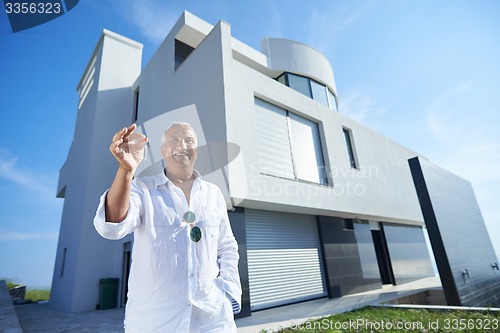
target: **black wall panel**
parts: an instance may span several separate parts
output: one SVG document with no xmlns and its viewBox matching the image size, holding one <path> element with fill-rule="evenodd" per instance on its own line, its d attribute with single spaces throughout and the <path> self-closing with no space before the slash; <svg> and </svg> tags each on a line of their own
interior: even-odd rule
<svg viewBox="0 0 500 333">
<path fill-rule="evenodd" d="M 345 230 L 344 227 L 343 219 L 333 217 L 319 216 L 318 221 L 321 241 L 323 246 L 323 257 L 325 262 L 329 297 L 333 298 L 353 293 L 377 289 L 382 286 L 378 269 L 374 246 L 368 224 L 359 225 L 355 222 L 353 230 Z"/>
<path fill-rule="evenodd" d="M 496 268 L 498 260 L 492 245 L 472 188 L 469 182 L 421 158 L 417 157 L 409 160 L 410 167 L 426 225 L 448 304 L 453 305 L 476 306 L 500 306 L 500 271 Z"/>
</svg>

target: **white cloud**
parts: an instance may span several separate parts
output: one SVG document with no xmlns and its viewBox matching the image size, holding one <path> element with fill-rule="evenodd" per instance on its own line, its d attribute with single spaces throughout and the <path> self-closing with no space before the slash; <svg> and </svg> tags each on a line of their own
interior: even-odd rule
<svg viewBox="0 0 500 333">
<path fill-rule="evenodd" d="M 179 15 L 177 11 L 174 13 L 165 2 L 152 0 L 144 0 L 142 1 L 115 1 L 114 4 L 117 9 L 124 19 L 136 26 L 141 34 L 151 42 L 159 46 L 177 20 Z"/>
<path fill-rule="evenodd" d="M 470 81 L 463 81 L 450 90 L 443 92 L 439 95 L 431 102 L 423 108 L 427 123 L 431 133 L 444 144 L 453 144 L 457 143 L 457 134 L 459 134 L 459 138 L 476 133 L 471 132 L 471 122 L 476 123 L 481 120 L 479 115 L 469 112 L 459 112 L 465 108 L 455 107 L 457 102 L 463 99 L 469 93 L 473 91 L 474 87 L 474 82 Z"/>
<path fill-rule="evenodd" d="M 267 22 L 265 27 L 265 31 L 268 36 L 274 37 L 285 36 L 285 32 L 287 24 L 286 19 L 284 16 L 279 3 L 270 1 L 265 4 L 266 15 L 268 15 Z"/>
<path fill-rule="evenodd" d="M 18 165 L 19 156 L 12 156 L 7 149 L 0 147 L 0 178 L 14 183 L 34 194 L 36 196 L 41 199 L 55 204 L 56 200 L 55 197 L 56 187 L 55 185 L 56 181 L 51 179 L 32 170 L 23 167 L 23 166 Z"/>
<path fill-rule="evenodd" d="M 441 157 L 435 157 L 440 160 L 437 163 L 460 176 L 477 184 L 500 181 L 500 142 L 490 141 L 479 141 L 467 144 L 444 153 Z"/>
<path fill-rule="evenodd" d="M 473 100 L 476 87 L 473 81 L 464 81 L 438 96 L 424 108 L 425 119 L 428 131 L 430 135 L 427 139 L 432 145 L 428 147 L 426 154 L 434 163 L 471 182 L 475 193 L 493 244 L 498 255 L 500 255 L 500 244 L 498 240 L 500 236 L 500 228 L 498 224 L 500 213 L 498 202 L 500 183 L 500 136 L 496 127 L 498 126 L 491 115 L 495 114 L 495 110 L 462 108 L 454 108 L 458 101 Z"/>
<path fill-rule="evenodd" d="M 489 113 L 486 109 L 481 112 L 471 112 L 467 110 L 460 112 L 453 108 L 453 103 L 474 90 L 474 85 L 473 81 L 464 81 L 451 90 L 440 95 L 424 109 L 428 128 L 434 139 L 434 158 L 434 162 L 475 183 L 484 183 L 494 181 L 500 181 L 500 137 L 486 115 Z"/>
<path fill-rule="evenodd" d="M 459 95 L 465 94 L 471 92 L 474 88 L 475 85 L 473 81 L 469 80 L 470 81 L 465 81 L 459 84 L 455 90 L 455 92 L 458 96 Z"/>
<path fill-rule="evenodd" d="M 370 9 L 377 5 L 378 1 L 354 2 L 336 2 L 332 1 L 331 3 L 324 3 L 320 9 L 313 9 L 307 21 L 309 26 L 307 43 L 327 55 L 332 50 L 334 45 L 338 44 L 345 34 L 339 32 L 349 28 L 361 18 L 368 13 Z"/>
<path fill-rule="evenodd" d="M 353 93 L 348 93 L 342 96 L 339 100 L 339 111 L 348 116 L 354 120 L 358 122 L 367 124 L 371 118 L 377 117 L 382 115 L 386 112 L 390 105 L 386 100 L 384 103 L 378 101 L 370 95 L 357 92 Z"/>
<path fill-rule="evenodd" d="M 4 232 L 3 230 L 0 234 L 0 241 L 8 241 L 12 240 L 16 241 L 25 240 L 58 240 L 59 232 L 34 232 L 30 233 L 16 232 Z"/>
</svg>

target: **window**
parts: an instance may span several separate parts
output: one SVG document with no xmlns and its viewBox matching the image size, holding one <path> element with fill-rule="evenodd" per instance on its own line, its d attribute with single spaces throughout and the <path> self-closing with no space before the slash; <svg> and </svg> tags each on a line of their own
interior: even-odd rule
<svg viewBox="0 0 500 333">
<path fill-rule="evenodd" d="M 292 113 L 288 113 L 291 146 L 296 178 L 299 179 L 317 183 L 326 184 L 326 175 L 317 123 Z"/>
<path fill-rule="evenodd" d="M 347 152 L 348 154 L 350 165 L 353 168 L 358 168 L 357 160 L 356 158 L 352 137 L 352 131 L 346 128 L 343 128 L 343 132 L 345 140 Z"/>
<path fill-rule="evenodd" d="M 353 219 L 344 219 L 343 222 L 343 230 L 349 230 L 354 231 L 354 223 Z"/>
<path fill-rule="evenodd" d="M 184 62 L 194 49 L 194 48 L 176 39 L 175 40 L 175 69 L 176 69 Z"/>
<path fill-rule="evenodd" d="M 310 81 L 312 92 L 312 98 L 322 104 L 328 107 L 329 107 L 328 100 L 327 90 L 326 86 L 320 84 L 314 81 Z"/>
<path fill-rule="evenodd" d="M 257 142 L 259 149 L 260 169 L 262 173 L 285 178 L 296 179 L 327 185 L 327 180 L 318 127 L 317 123 L 299 116 L 260 99 L 256 98 L 255 103 L 258 122 L 257 131 Z"/>
<path fill-rule="evenodd" d="M 64 275 L 66 260 L 67 252 L 67 248 L 64 248 L 63 251 L 63 255 L 61 267 L 60 277 L 62 278 Z"/>
<path fill-rule="evenodd" d="M 279 82 L 303 94 L 332 109 L 337 110 L 337 107 L 334 94 L 324 85 L 306 77 L 290 73 L 285 72 L 276 79 Z"/>
<path fill-rule="evenodd" d="M 312 97 L 310 85 L 309 80 L 308 78 L 288 73 L 287 78 L 288 76 L 288 86 L 293 89 L 309 97 Z"/>
<path fill-rule="evenodd" d="M 329 108 L 334 110 L 337 111 L 338 111 L 337 104 L 337 102 L 334 94 L 328 89 L 327 90 L 329 104 Z"/>
<path fill-rule="evenodd" d="M 293 167 L 287 120 L 287 111 L 260 99 L 255 99 L 255 103 L 258 123 L 257 130 L 257 141 L 260 158 L 260 167 L 262 173 L 288 178 L 294 178 L 294 171 Z"/>
<path fill-rule="evenodd" d="M 280 75 L 277 79 L 277 81 L 283 84 L 283 85 L 287 85 L 288 86 L 287 82 L 286 81 L 286 75 L 284 74 L 282 75 Z"/>
<path fill-rule="evenodd" d="M 139 99 L 139 88 L 137 88 L 134 93 L 133 113 L 133 122 L 136 122 L 138 118 Z"/>
</svg>

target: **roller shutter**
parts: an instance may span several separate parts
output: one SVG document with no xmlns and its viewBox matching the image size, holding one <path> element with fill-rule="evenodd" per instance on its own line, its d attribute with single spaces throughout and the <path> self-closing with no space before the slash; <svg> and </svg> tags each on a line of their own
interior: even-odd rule
<svg viewBox="0 0 500 333">
<path fill-rule="evenodd" d="M 247 240 L 247 250 L 251 309 L 256 310 L 326 296 L 320 260 L 320 246 L 315 216 L 245 209 L 245 213 Z"/>
<path fill-rule="evenodd" d="M 283 109 L 259 99 L 255 99 L 255 108 L 258 126 L 256 127 L 257 135 L 257 147 L 258 145 L 260 171 L 265 174 L 273 175 L 291 179 L 295 178 L 293 168 L 287 116 L 287 112 Z"/>
</svg>

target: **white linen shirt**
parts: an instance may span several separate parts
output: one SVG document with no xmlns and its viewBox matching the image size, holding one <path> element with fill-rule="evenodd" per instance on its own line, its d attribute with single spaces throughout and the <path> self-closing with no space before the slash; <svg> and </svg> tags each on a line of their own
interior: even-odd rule
<svg viewBox="0 0 500 333">
<path fill-rule="evenodd" d="M 195 172 L 196 176 L 191 193 L 189 205 L 181 189 L 176 186 L 163 174 L 147 177 L 136 178 L 132 183 L 129 211 L 124 221 L 115 223 L 105 221 L 105 200 L 107 192 L 102 195 L 94 220 L 94 225 L 99 234 L 108 239 L 120 239 L 134 231 L 134 241 L 125 319 L 124 323 L 126 332 L 186 332 L 200 324 L 192 321 L 197 319 L 192 315 L 194 306 L 216 319 L 222 316 L 229 322 L 234 322 L 233 315 L 229 309 L 236 313 L 240 312 L 241 298 L 241 288 L 238 270 L 238 247 L 232 232 L 223 195 L 218 187 L 201 179 L 199 173 Z M 201 229 L 202 237 L 199 242 L 190 241 L 189 234 L 192 226 L 183 221 L 182 215 L 189 210 L 195 213 L 195 225 Z"/>
</svg>

